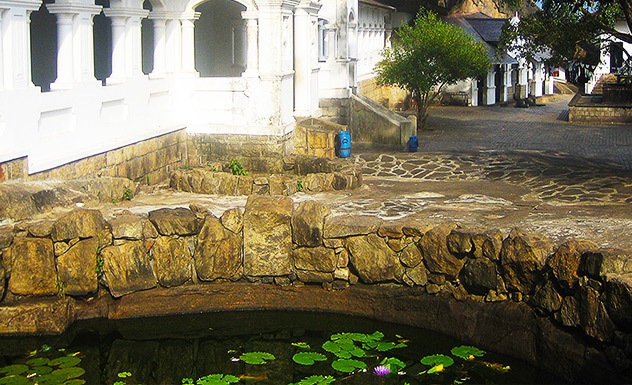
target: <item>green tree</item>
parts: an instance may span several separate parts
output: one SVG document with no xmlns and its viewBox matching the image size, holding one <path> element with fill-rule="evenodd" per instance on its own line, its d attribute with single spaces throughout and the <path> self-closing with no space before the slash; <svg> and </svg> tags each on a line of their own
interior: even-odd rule
<svg viewBox="0 0 632 385">
<path fill-rule="evenodd" d="M 457 26 L 444 23 L 433 13 L 421 9 L 414 21 L 414 26 L 405 25 L 395 31 L 396 37 L 393 41 L 393 46 L 384 50 L 384 59 L 377 64 L 376 68 L 378 84 L 396 86 L 411 92 L 417 107 L 417 130 L 424 129 L 429 110 L 434 100 L 442 91 L 445 86 L 470 78 L 477 78 L 485 75 L 490 67 L 489 54 L 483 43 L 474 39 Z"/>
<path fill-rule="evenodd" d="M 620 20 L 624 21 L 632 32 L 632 0 L 608 0 L 604 1 L 584 0 L 544 0 L 538 3 L 540 6 L 535 12 L 520 16 L 520 23 L 509 23 L 505 25 L 501 42 L 501 49 L 508 51 L 512 50 L 522 57 L 530 59 L 544 52 L 551 55 L 549 61 L 555 64 L 566 64 L 570 62 L 581 62 L 589 64 L 598 64 L 599 55 L 602 39 L 612 37 L 628 43 L 632 43 L 632 33 L 615 29 L 615 23 Z M 520 5 L 520 0 L 503 0 L 506 4 L 516 7 Z M 603 49 L 608 49 L 609 45 L 604 45 Z"/>
</svg>

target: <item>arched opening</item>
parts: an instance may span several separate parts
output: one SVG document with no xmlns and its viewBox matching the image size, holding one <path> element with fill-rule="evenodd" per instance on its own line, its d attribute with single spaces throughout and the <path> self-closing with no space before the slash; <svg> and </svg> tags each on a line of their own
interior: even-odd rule
<svg viewBox="0 0 632 385">
<path fill-rule="evenodd" d="M 154 37 L 153 22 L 147 18 L 143 18 L 141 21 L 141 31 L 142 65 L 142 70 L 145 75 L 149 74 L 153 71 L 154 65 Z M 153 6 L 149 0 L 145 0 L 143 4 L 143 9 L 150 11 L 153 11 Z"/>
<path fill-rule="evenodd" d="M 112 47 L 111 20 L 102 12 L 97 15 L 93 18 L 94 63 L 95 78 L 99 80 L 105 85 L 105 80 L 112 74 Z M 109 0 L 96 0 L 94 4 L 103 6 L 104 9 L 109 7 Z"/>
<path fill-rule="evenodd" d="M 245 71 L 246 63 L 246 28 L 245 21 L 241 16 L 241 12 L 245 11 L 246 7 L 232 0 L 216 0 L 204 3 L 197 7 L 195 11 L 200 12 L 200 16 L 195 25 L 195 63 L 196 69 L 202 77 L 239 77 Z"/>
<path fill-rule="evenodd" d="M 32 82 L 44 92 L 50 91 L 50 85 L 57 79 L 57 33 L 56 16 L 48 11 L 45 4 L 50 4 L 54 2 L 53 0 L 45 0 L 38 11 L 32 12 L 31 17 L 30 29 L 31 39 L 31 62 Z"/>
</svg>

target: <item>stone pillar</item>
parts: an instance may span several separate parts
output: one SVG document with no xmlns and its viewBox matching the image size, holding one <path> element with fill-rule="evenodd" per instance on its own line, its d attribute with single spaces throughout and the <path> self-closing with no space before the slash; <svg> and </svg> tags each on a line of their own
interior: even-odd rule
<svg viewBox="0 0 632 385">
<path fill-rule="evenodd" d="M 509 90 L 513 87 L 512 80 L 512 68 L 511 64 L 504 64 L 504 74 L 503 91 L 503 95 L 502 93 L 503 100 L 501 101 L 507 102 L 511 100 L 511 95 L 509 94 Z"/>
<path fill-rule="evenodd" d="M 124 83 L 126 78 L 125 59 L 125 33 L 126 17 L 122 16 L 109 16 L 111 20 L 112 44 L 112 68 L 111 75 L 106 79 L 107 84 Z"/>
<path fill-rule="evenodd" d="M 181 36 L 181 25 L 180 20 L 171 19 L 166 22 L 166 47 L 167 57 L 166 64 L 167 72 L 179 72 L 181 68 L 181 60 L 182 50 L 181 45 L 182 41 Z"/>
<path fill-rule="evenodd" d="M 523 99 L 527 98 L 529 94 L 528 73 L 529 69 L 528 68 L 528 64 L 525 59 L 521 59 L 519 63 L 518 74 L 518 85 L 519 91 L 518 89 L 517 95 L 519 99 Z"/>
<path fill-rule="evenodd" d="M 182 55 L 181 68 L 182 72 L 192 74 L 197 74 L 195 67 L 195 63 L 194 24 L 194 20 L 198 19 L 200 15 L 199 13 L 194 13 L 196 14 L 185 16 L 187 17 L 181 19 L 181 37 L 182 41 L 181 45 L 182 51 Z"/>
<path fill-rule="evenodd" d="M 543 63 L 536 63 L 533 70 L 533 78 L 531 82 L 531 95 L 537 97 L 542 96 L 543 79 L 542 75 L 543 69 Z"/>
<path fill-rule="evenodd" d="M 470 101 L 471 106 L 477 106 L 479 105 L 478 94 L 478 82 L 476 79 L 472 79 L 474 80 L 471 80 L 470 94 L 470 98 L 471 102 Z"/>
<path fill-rule="evenodd" d="M 257 75 L 258 71 L 258 20 L 253 12 L 246 11 L 242 13 L 242 17 L 246 20 L 247 48 L 246 69 L 243 75 L 247 77 L 253 77 Z"/>
<path fill-rule="evenodd" d="M 162 18 L 152 18 L 150 14 L 153 23 L 154 37 L 154 67 L 150 77 L 155 78 L 160 78 L 165 76 L 166 70 L 166 19 Z"/>
<path fill-rule="evenodd" d="M 93 17 L 101 12 L 102 7 L 81 0 L 56 3 L 47 5 L 49 12 L 56 15 L 57 19 L 57 79 L 51 85 L 51 89 L 68 89 L 74 87 L 75 83 L 86 82 L 97 82 L 94 77 L 93 22 Z"/>
</svg>

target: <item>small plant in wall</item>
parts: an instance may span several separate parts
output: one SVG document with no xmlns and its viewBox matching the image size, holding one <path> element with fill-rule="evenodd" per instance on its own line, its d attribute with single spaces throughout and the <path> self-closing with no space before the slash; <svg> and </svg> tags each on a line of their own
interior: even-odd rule
<svg viewBox="0 0 632 385">
<path fill-rule="evenodd" d="M 122 200 L 126 200 L 128 201 L 133 199 L 134 195 L 134 193 L 132 189 L 128 187 L 126 187 L 123 193 Z"/>
<path fill-rule="evenodd" d="M 228 169 L 232 172 L 233 175 L 243 176 L 247 175 L 247 172 L 243 166 L 240 160 L 236 159 L 230 161 L 228 165 Z"/>
</svg>

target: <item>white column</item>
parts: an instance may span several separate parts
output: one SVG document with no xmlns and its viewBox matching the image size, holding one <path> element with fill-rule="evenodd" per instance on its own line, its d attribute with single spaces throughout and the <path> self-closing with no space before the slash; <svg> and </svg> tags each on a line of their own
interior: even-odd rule
<svg viewBox="0 0 632 385">
<path fill-rule="evenodd" d="M 308 12 L 305 8 L 301 7 L 296 9 L 294 17 L 294 40 L 295 44 L 294 51 L 295 88 L 294 97 L 294 103 L 295 115 L 306 117 L 310 115 L 310 79 L 311 69 L 310 62 L 311 54 L 310 49 L 311 45 L 310 38 L 311 34 L 310 27 L 310 16 Z"/>
<path fill-rule="evenodd" d="M 479 105 L 478 94 L 478 82 L 476 79 L 472 79 L 474 80 L 471 80 L 470 94 L 471 106 L 477 106 Z"/>
<path fill-rule="evenodd" d="M 127 77 L 132 78 L 143 77 L 144 75 L 142 71 L 142 48 L 141 25 L 141 19 L 147 16 L 148 11 L 144 10 L 135 10 L 130 16 L 127 21 L 126 32 L 126 42 L 125 40 L 126 51 Z"/>
<path fill-rule="evenodd" d="M 504 68 L 503 101 L 507 102 L 511 100 L 511 95 L 509 95 L 509 89 L 513 86 L 511 82 L 512 82 L 512 68 L 511 64 L 504 64 Z"/>
<path fill-rule="evenodd" d="M 4 58 L 3 67 L 4 77 L 3 81 L 5 89 L 20 89 L 33 87 L 30 74 L 31 69 L 30 28 L 30 13 L 35 10 L 39 9 L 40 1 L 3 1 L 2 6 L 7 8 L 3 11 L 2 20 L 2 31 L 1 36 L 3 40 L 2 48 L 3 52 L 2 57 Z"/>
<path fill-rule="evenodd" d="M 534 68 L 534 74 L 532 92 L 533 96 L 538 97 L 542 96 L 543 92 L 543 64 L 541 63 L 537 63 Z"/>
<path fill-rule="evenodd" d="M 3 13 L 7 10 L 4 8 L 0 8 L 0 91 L 4 90 L 4 79 L 5 75 L 4 68 L 4 47 L 3 40 L 4 36 L 3 27 Z"/>
<path fill-rule="evenodd" d="M 181 44 L 181 25 L 180 20 L 170 19 L 172 20 L 167 20 L 166 29 L 166 42 L 167 58 L 166 62 L 167 66 L 167 72 L 179 72 L 181 68 L 181 57 L 182 53 Z"/>
<path fill-rule="evenodd" d="M 73 28 L 73 19 L 74 15 L 69 13 L 59 13 L 56 15 L 57 19 L 57 77 L 55 81 L 51 86 L 52 89 L 58 89 L 71 88 L 73 83 L 73 69 L 74 65 L 72 32 Z"/>
<path fill-rule="evenodd" d="M 154 67 L 150 77 L 155 78 L 164 77 L 166 72 L 166 19 L 162 18 L 152 18 L 154 34 Z"/>
<path fill-rule="evenodd" d="M 247 45 L 247 59 L 246 70 L 243 75 L 249 77 L 255 76 L 258 72 L 258 21 L 254 13 L 245 11 L 246 12 L 242 12 L 242 16 L 246 21 Z"/>
<path fill-rule="evenodd" d="M 194 25 L 194 20 L 199 18 L 200 14 L 195 12 L 195 15 L 181 19 L 182 32 L 181 37 L 182 41 L 181 45 L 182 51 L 182 71 L 186 73 L 196 74 L 195 63 Z"/>
<path fill-rule="evenodd" d="M 111 20 L 112 46 L 112 68 L 111 75 L 106 79 L 107 84 L 124 83 L 126 78 L 125 57 L 125 29 L 127 16 L 108 16 Z"/>
<path fill-rule="evenodd" d="M 518 76 L 518 82 L 519 90 L 518 97 L 521 99 L 527 98 L 529 93 L 528 76 L 528 63 L 522 58 L 519 63 Z"/>
<path fill-rule="evenodd" d="M 495 76 L 496 72 L 492 70 L 490 70 L 487 75 L 486 80 L 486 88 L 485 99 L 487 99 L 483 102 L 487 105 L 492 105 L 495 103 L 496 91 L 495 80 Z"/>
</svg>

